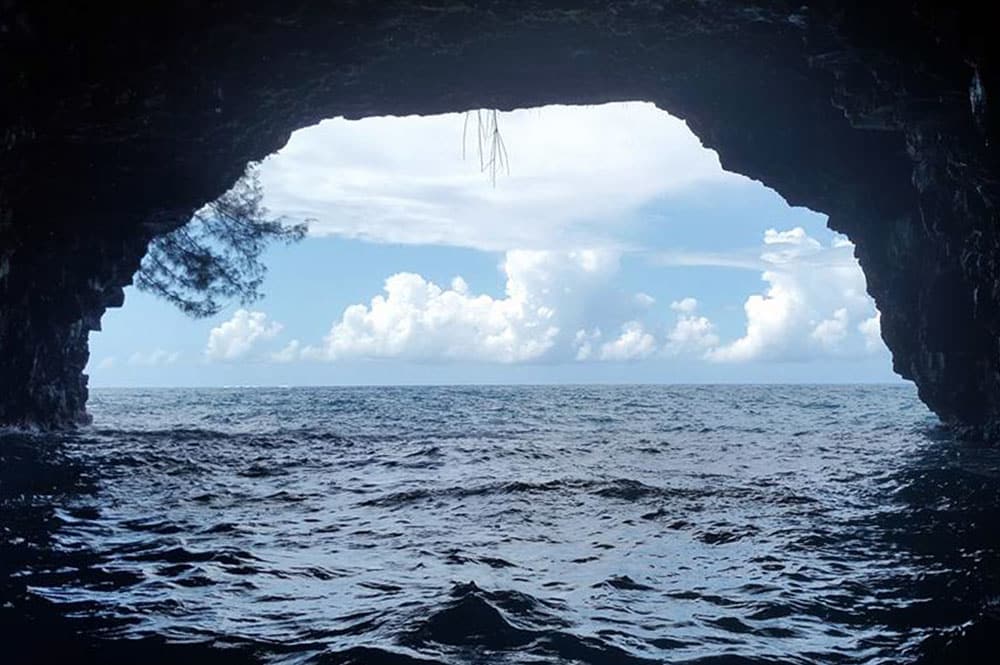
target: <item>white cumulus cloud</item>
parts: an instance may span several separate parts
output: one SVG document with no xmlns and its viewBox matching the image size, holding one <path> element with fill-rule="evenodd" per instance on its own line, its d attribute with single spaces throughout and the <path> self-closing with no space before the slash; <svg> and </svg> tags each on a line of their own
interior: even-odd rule
<svg viewBox="0 0 1000 665">
<path fill-rule="evenodd" d="M 275 362 L 280 363 L 286 363 L 293 362 L 301 357 L 302 347 L 299 340 L 295 339 L 288 343 L 285 347 L 278 351 L 270 354 L 270 359 Z"/>
<path fill-rule="evenodd" d="M 238 309 L 229 320 L 212 329 L 205 350 L 205 357 L 210 360 L 235 360 L 246 356 L 258 341 L 270 339 L 279 334 L 284 327 L 279 323 L 270 321 L 264 312 Z"/>
<path fill-rule="evenodd" d="M 719 341 L 715 326 L 707 317 L 694 314 L 698 306 L 698 301 L 690 296 L 681 300 L 671 303 L 671 309 L 679 314 L 676 322 L 671 330 L 667 334 L 667 338 L 663 350 L 666 355 L 675 356 L 686 354 L 701 356 L 718 345 Z"/>
<path fill-rule="evenodd" d="M 681 300 L 672 302 L 670 307 L 673 311 L 688 314 L 692 313 L 698 307 L 698 302 L 695 298 L 687 297 Z"/>
<path fill-rule="evenodd" d="M 620 337 L 605 343 L 600 347 L 600 360 L 621 361 L 635 360 L 649 357 L 655 353 L 657 344 L 652 334 L 648 333 L 639 321 L 630 321 L 622 325 Z"/>
<path fill-rule="evenodd" d="M 470 360 L 506 363 L 530 361 L 570 352 L 570 343 L 578 321 L 585 320 L 589 310 L 605 296 L 607 277 L 618 269 L 619 253 L 608 250 L 577 250 L 571 251 L 515 250 L 506 253 L 502 268 L 507 278 L 503 297 L 472 293 L 466 281 L 456 277 L 446 289 L 415 273 L 398 273 L 385 280 L 383 293 L 372 298 L 369 303 L 350 305 L 333 325 L 321 347 L 304 349 L 304 355 L 332 360 L 351 357 L 404 358 L 415 360 Z"/>
<path fill-rule="evenodd" d="M 770 229 L 764 234 L 764 248 L 760 257 L 765 268 L 761 278 L 769 285 L 765 293 L 752 295 L 745 301 L 746 331 L 742 337 L 710 351 L 709 358 L 722 362 L 736 362 L 754 360 L 806 360 L 819 356 L 849 356 L 875 352 L 884 348 L 878 335 L 878 316 L 872 300 L 866 293 L 864 275 L 852 254 L 853 244 L 841 237 L 826 245 L 811 237 L 800 227 L 785 231 Z"/>
</svg>

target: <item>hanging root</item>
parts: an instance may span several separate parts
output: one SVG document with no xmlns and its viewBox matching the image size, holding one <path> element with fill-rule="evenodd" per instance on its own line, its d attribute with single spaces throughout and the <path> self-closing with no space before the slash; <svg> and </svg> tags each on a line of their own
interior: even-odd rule
<svg viewBox="0 0 1000 665">
<path fill-rule="evenodd" d="M 506 147 L 499 129 L 498 119 L 499 111 L 495 109 L 485 111 L 481 109 L 474 112 L 468 111 L 465 116 L 463 129 L 462 158 L 466 159 L 466 149 L 468 141 L 468 130 L 470 119 L 474 113 L 477 121 L 476 138 L 481 172 L 488 173 L 492 184 L 495 188 L 498 173 L 510 174 L 509 158 Z"/>
</svg>

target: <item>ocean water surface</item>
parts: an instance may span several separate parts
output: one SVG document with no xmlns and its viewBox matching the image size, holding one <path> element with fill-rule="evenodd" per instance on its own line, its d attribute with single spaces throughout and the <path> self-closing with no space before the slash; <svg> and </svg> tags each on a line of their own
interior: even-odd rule
<svg viewBox="0 0 1000 665">
<path fill-rule="evenodd" d="M 906 386 L 486 386 L 265 389 L 93 390 L 93 425 L 67 435 L 0 433 L 0 566 L 4 643 L 14 662 L 48 662 L 67 653 L 96 662 L 434 663 L 846 663 L 973 662 L 996 651 L 1000 550 L 1000 450 L 953 440 Z"/>
</svg>

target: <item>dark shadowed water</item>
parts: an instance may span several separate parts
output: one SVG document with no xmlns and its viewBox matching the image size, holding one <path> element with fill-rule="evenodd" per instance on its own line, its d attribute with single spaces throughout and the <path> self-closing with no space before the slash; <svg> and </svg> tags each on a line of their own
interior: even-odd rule
<svg viewBox="0 0 1000 665">
<path fill-rule="evenodd" d="M 1000 451 L 950 439 L 907 387 L 701 386 L 445 387 L 95 391 L 90 404 L 96 425 L 63 437 L 0 434 L 0 544 L 5 644 L 15 661 L 49 662 L 63 653 L 94 662 L 485 663 L 827 663 L 987 662 L 997 645 L 996 597 L 1000 588 Z"/>
</svg>

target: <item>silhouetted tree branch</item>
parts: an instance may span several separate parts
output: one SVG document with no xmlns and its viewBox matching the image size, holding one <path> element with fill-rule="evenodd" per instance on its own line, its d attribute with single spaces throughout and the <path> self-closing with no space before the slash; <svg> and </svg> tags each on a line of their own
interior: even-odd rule
<svg viewBox="0 0 1000 665">
<path fill-rule="evenodd" d="M 230 300 L 237 299 L 244 304 L 259 299 L 266 268 L 260 258 L 264 250 L 271 242 L 280 241 L 288 243 L 302 239 L 307 231 L 304 223 L 289 224 L 282 218 L 272 218 L 263 203 L 263 190 L 256 165 L 252 165 L 234 187 L 213 202 L 196 212 L 188 224 L 153 240 L 136 276 L 136 287 L 164 298 L 194 318 L 215 315 Z"/>
</svg>

